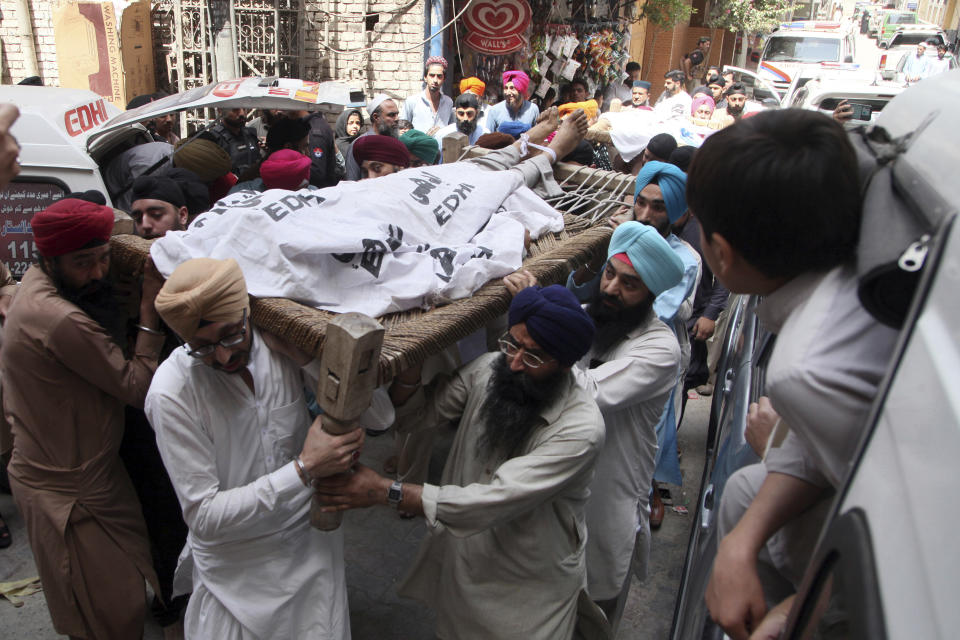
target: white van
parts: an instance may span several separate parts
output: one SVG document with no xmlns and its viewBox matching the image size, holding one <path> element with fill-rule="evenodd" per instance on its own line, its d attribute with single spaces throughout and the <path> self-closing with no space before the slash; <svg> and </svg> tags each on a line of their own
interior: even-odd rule
<svg viewBox="0 0 960 640">
<path fill-rule="evenodd" d="M 855 41 L 854 36 L 848 25 L 842 22 L 803 21 L 783 24 L 767 38 L 758 66 L 758 75 L 773 83 L 782 96 L 788 88 L 797 70 L 804 65 L 826 62 L 831 63 L 853 63 L 855 53 Z"/>
<path fill-rule="evenodd" d="M 21 114 L 11 131 L 20 144 L 21 174 L 0 193 L 0 258 L 18 279 L 37 258 L 30 221 L 34 214 L 68 193 L 94 189 L 105 195 L 108 204 L 113 204 L 100 169 L 121 152 L 135 145 L 152 141 L 152 137 L 140 123 L 166 114 L 190 109 L 213 108 L 249 108 L 340 111 L 346 106 L 363 106 L 363 94 L 340 82 L 311 82 L 294 79 L 262 78 L 242 78 L 195 88 L 161 99 L 124 113 L 92 91 L 51 87 L 0 86 L 0 103 L 7 102 L 17 105 Z"/>
</svg>

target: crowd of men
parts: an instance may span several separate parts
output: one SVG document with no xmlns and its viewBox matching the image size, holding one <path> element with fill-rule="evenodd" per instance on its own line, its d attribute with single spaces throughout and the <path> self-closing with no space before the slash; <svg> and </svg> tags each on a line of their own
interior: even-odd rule
<svg viewBox="0 0 960 640">
<path fill-rule="evenodd" d="M 776 425 L 780 436 L 763 461 L 731 477 L 720 508 L 724 531 L 706 600 L 715 619 L 735 639 L 782 626 L 828 504 L 855 446 L 897 335 L 860 307 L 853 264 L 860 218 L 860 195 L 855 154 L 840 123 L 816 113 L 789 109 L 746 114 L 744 88 L 708 66 L 709 37 L 667 75 L 658 102 L 720 125 L 698 150 L 657 135 L 625 170 L 636 176 L 632 197 L 614 217 L 609 243 L 561 285 L 544 286 L 523 269 L 503 279 L 513 298 L 495 351 L 427 375 L 420 365 L 399 373 L 361 419 L 363 427 L 413 433 L 451 420 L 459 425 L 440 482 L 400 480 L 357 462 L 365 440 L 364 428 L 333 436 L 309 410 L 305 391 L 316 388 L 320 363 L 284 339 L 254 326 L 245 278 L 236 261 L 201 258 L 182 262 L 165 281 L 149 260 L 138 280 L 116 281 L 109 275 L 114 212 L 100 193 L 71 194 L 33 216 L 32 225 L 40 258 L 16 288 L 8 277 L 0 294 L 5 323 L 2 355 L 4 412 L 13 436 L 8 480 L 24 519 L 55 630 L 75 638 L 139 638 L 146 614 L 145 581 L 155 592 L 154 613 L 172 632 L 181 624 L 189 638 L 350 638 L 342 533 L 310 528 L 310 501 L 318 494 L 328 512 L 385 505 L 426 522 L 427 537 L 398 590 L 436 610 L 438 638 L 586 638 L 591 624 L 610 633 L 619 619 L 633 572 L 645 572 L 652 533 L 664 516 L 657 481 L 680 483 L 675 438 L 688 390 L 709 383 L 708 346 L 730 293 L 763 295 L 758 316 L 778 337 L 767 371 L 765 397 L 752 409 L 747 434 L 762 454 Z M 175 140 L 164 117 L 151 124 L 156 140 L 123 153 L 107 168 L 112 200 L 129 210 L 140 236 L 155 239 L 180 229 L 229 191 L 334 187 L 340 180 L 372 180 L 412 167 L 439 163 L 443 138 L 457 131 L 493 152 L 476 162 L 485 169 L 517 172 L 528 185 L 551 179 L 551 164 L 580 156 L 591 110 L 585 83 L 571 83 L 570 108 L 540 107 L 530 100 L 530 77 L 519 69 L 502 73 L 503 101 L 484 105 L 485 83 L 465 77 L 455 99 L 442 93 L 448 62 L 430 57 L 424 67 L 424 90 L 401 102 L 383 93 L 340 115 L 333 128 L 319 112 L 263 112 L 253 127 L 244 108 L 225 111 L 215 125 L 187 140 Z M 632 62 L 624 79 L 596 98 L 649 110 L 650 88 Z M 0 105 L 0 181 L 15 177 L 14 107 Z M 749 168 L 729 159 L 751 157 Z"/>
</svg>

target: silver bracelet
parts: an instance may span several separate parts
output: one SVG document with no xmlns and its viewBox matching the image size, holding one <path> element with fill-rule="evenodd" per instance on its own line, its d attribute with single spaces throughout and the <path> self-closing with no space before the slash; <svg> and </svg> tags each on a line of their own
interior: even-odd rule
<svg viewBox="0 0 960 640">
<path fill-rule="evenodd" d="M 151 335 L 162 336 L 166 336 L 162 331 L 158 330 L 139 324 L 135 326 L 139 330 Z"/>
<path fill-rule="evenodd" d="M 311 478 L 304 465 L 299 455 L 294 457 L 294 461 L 297 468 L 298 474 L 302 482 L 305 486 L 310 487 Z"/>
</svg>

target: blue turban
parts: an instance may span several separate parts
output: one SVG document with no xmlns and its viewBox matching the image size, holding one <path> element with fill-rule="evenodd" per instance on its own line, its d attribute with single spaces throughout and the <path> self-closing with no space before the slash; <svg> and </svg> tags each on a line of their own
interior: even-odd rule
<svg viewBox="0 0 960 640">
<path fill-rule="evenodd" d="M 649 290 L 656 296 L 680 283 L 684 273 L 684 265 L 677 253 L 657 231 L 654 227 L 630 220 L 619 225 L 612 235 L 608 250 L 608 259 L 619 254 L 626 254 L 631 264 Z"/>
<path fill-rule="evenodd" d="M 663 195 L 667 210 L 668 218 L 671 224 L 675 222 L 686 212 L 687 208 L 685 193 L 687 176 L 683 171 L 674 165 L 658 161 L 648 161 L 641 169 L 637 176 L 634 197 L 652 181 L 656 178 Z"/>
<path fill-rule="evenodd" d="M 499 125 L 497 131 L 511 135 L 515 139 L 519 139 L 520 135 L 531 129 L 530 125 L 517 121 L 505 121 Z"/>
<path fill-rule="evenodd" d="M 510 327 L 523 322 L 530 335 L 546 353 L 557 359 L 562 366 L 570 366 L 586 354 L 592 343 L 595 329 L 592 321 L 572 292 L 560 285 L 553 285 L 545 288 L 529 287 L 519 292 L 514 298 L 509 308 L 508 319 Z"/>
<path fill-rule="evenodd" d="M 643 88 L 649 90 L 652 86 L 650 82 L 646 81 L 638 80 L 632 83 L 632 87 Z"/>
</svg>

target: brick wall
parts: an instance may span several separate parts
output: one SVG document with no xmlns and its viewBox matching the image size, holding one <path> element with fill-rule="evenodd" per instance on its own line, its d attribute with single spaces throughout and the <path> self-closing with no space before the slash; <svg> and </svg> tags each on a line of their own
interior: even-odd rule
<svg viewBox="0 0 960 640">
<path fill-rule="evenodd" d="M 0 0 L 0 44 L 3 50 L 3 65 L 1 81 L 5 84 L 16 83 L 28 76 L 25 69 L 25 52 L 21 49 L 21 45 L 17 15 L 17 3 L 11 0 Z M 52 3 L 48 0 L 31 0 L 31 14 L 35 48 L 40 75 L 46 85 L 57 85 L 59 80 L 52 22 Z"/>
<path fill-rule="evenodd" d="M 355 86 L 362 87 L 367 96 L 382 92 L 401 99 L 422 89 L 423 36 L 424 30 L 424 1 L 420 0 L 398 11 L 396 0 L 329 0 L 325 2 L 311 1 L 306 4 L 307 27 L 304 36 L 305 76 L 322 80 L 344 80 Z M 361 18 L 364 13 L 370 14 L 378 11 L 387 11 L 367 20 Z M 384 51 L 357 51 L 373 46 Z M 329 22 L 325 10 L 340 15 L 330 15 Z"/>
<path fill-rule="evenodd" d="M 730 63 L 736 35 L 722 30 L 703 27 L 692 27 L 685 24 L 676 26 L 673 30 L 662 30 L 648 23 L 644 41 L 645 45 L 643 68 L 643 78 L 652 83 L 651 92 L 651 102 L 655 101 L 663 90 L 663 75 L 670 70 L 681 68 L 683 56 L 696 48 L 700 36 L 710 36 L 712 40 L 710 52 L 708 56 L 708 64 L 719 65 Z"/>
<path fill-rule="evenodd" d="M 418 0 L 398 12 L 396 0 L 305 0 L 304 49 L 304 75 L 306 79 L 327 80 L 344 80 L 361 87 L 369 95 L 382 91 L 401 98 L 421 90 L 423 52 L 424 0 Z M 53 3 L 49 0 L 30 0 L 35 43 L 43 84 L 56 86 L 59 79 L 51 16 Z M 13 0 L 0 0 L 0 35 L 3 51 L 2 83 L 16 83 L 26 76 L 17 25 L 16 4 Z M 352 52 L 371 46 L 387 51 Z M 374 14 L 385 11 L 367 22 L 362 17 L 363 13 Z M 350 53 L 336 53 L 325 48 L 323 44 Z M 325 42 L 325 25 L 329 31 Z"/>
</svg>

